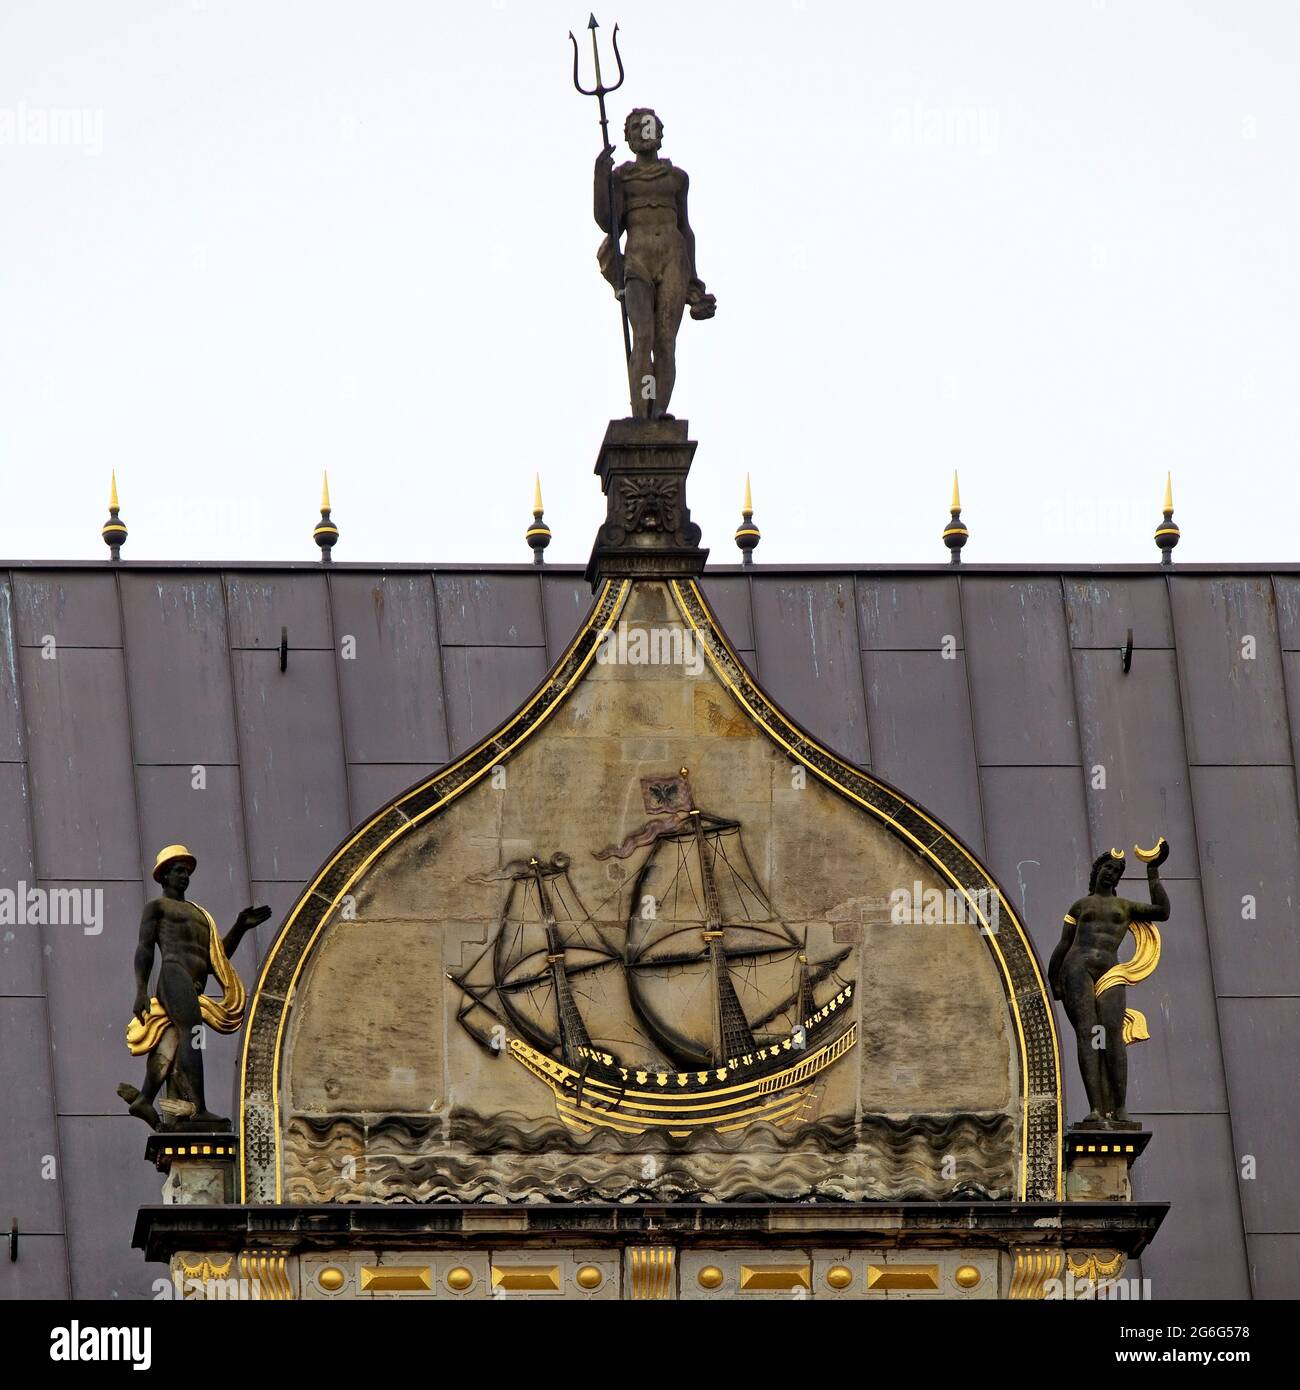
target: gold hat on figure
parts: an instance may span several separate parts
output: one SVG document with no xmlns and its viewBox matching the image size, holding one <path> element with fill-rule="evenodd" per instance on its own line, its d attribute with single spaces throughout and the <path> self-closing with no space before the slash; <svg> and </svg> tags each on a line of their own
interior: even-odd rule
<svg viewBox="0 0 1300 1390">
<path fill-rule="evenodd" d="M 159 851 L 152 873 L 153 881 L 161 883 L 163 873 L 170 864 L 179 860 L 187 863 L 191 874 L 196 869 L 197 860 L 185 846 L 180 844 L 173 844 L 165 847 Z"/>
</svg>

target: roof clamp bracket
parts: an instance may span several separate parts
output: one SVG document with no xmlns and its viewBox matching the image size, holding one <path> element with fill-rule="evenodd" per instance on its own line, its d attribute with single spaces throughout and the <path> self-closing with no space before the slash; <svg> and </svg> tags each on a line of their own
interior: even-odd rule
<svg viewBox="0 0 1300 1390">
<path fill-rule="evenodd" d="M 1120 649 L 1122 670 L 1126 676 L 1131 670 L 1134 647 L 1134 639 L 1133 630 L 1130 626 L 1127 630 L 1125 645 Z"/>
<path fill-rule="evenodd" d="M 282 626 L 279 647 L 279 671 L 284 674 L 287 670 L 288 653 L 289 649 L 288 645 L 287 626 Z"/>
</svg>

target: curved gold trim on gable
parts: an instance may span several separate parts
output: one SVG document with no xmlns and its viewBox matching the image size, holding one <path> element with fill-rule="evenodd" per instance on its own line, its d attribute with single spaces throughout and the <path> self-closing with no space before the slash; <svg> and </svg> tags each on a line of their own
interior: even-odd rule
<svg viewBox="0 0 1300 1390">
<path fill-rule="evenodd" d="M 1051 1001 L 1031 941 L 997 881 L 955 834 L 892 786 L 851 766 L 823 747 L 766 695 L 741 661 L 708 606 L 696 581 L 670 580 L 670 587 L 682 616 L 702 643 L 716 675 L 769 738 L 840 794 L 880 818 L 893 833 L 906 841 L 965 897 L 998 964 L 1017 1037 L 1021 1072 L 1021 1163 L 1018 1197 L 1023 1200 L 1062 1200 L 1064 1195 L 1063 1160 L 1063 1106 L 1059 1044 Z M 1014 940 L 1030 970 L 1040 1012 L 1035 1029 L 1050 1046 L 1032 1045 L 1027 1038 L 1022 998 L 996 933 L 960 878 L 935 851 L 940 842 L 954 850 L 993 892 L 1014 929 Z M 852 781 L 875 788 L 935 831 L 937 837 L 926 844 L 886 811 L 852 789 Z M 1043 1098 L 1053 1096 L 1054 1123 L 1043 1133 Z M 709 630 L 702 632 L 695 608 Z M 719 648 L 728 662 L 719 660 Z"/>
<path fill-rule="evenodd" d="M 613 628 L 632 588 L 632 580 L 606 580 L 586 620 L 558 662 L 524 705 L 467 753 L 429 779 L 407 790 L 366 820 L 331 855 L 295 902 L 265 960 L 250 999 L 240 1065 L 240 1200 L 244 1205 L 282 1201 L 281 1088 L 280 1069 L 286 1024 L 302 968 L 343 897 L 382 852 L 478 782 L 540 728 L 588 670 L 604 633 Z M 694 581 L 667 581 L 682 618 L 703 642 L 715 673 L 765 734 L 837 792 L 878 817 L 965 895 L 999 966 L 1018 1042 L 1022 1095 L 1019 1199 L 1058 1200 L 1063 1196 L 1060 1062 L 1054 1017 L 1039 965 L 1022 925 L 993 877 L 952 832 L 888 784 L 859 771 L 826 750 L 766 696 L 735 653 Z M 996 935 L 960 877 L 941 855 L 942 848 L 967 865 L 981 887 L 992 891 L 1013 928 L 1021 990 Z M 903 812 L 936 832 L 928 843 L 898 821 Z M 898 803 L 892 815 L 856 790 L 855 785 Z M 1032 1038 L 1027 1036 L 1021 1003 L 1034 1012 Z"/>
<path fill-rule="evenodd" d="M 608 580 L 604 584 L 585 621 L 558 662 L 524 705 L 467 753 L 429 779 L 399 795 L 360 826 L 333 852 L 291 909 L 262 966 L 249 1005 L 240 1064 L 240 1115 L 244 1142 L 240 1148 L 240 1200 L 242 1204 L 282 1201 L 282 1154 L 279 1119 L 281 1097 L 280 1066 L 286 1022 L 299 975 L 317 939 L 347 891 L 385 849 L 479 781 L 545 722 L 589 667 L 602 636 L 615 623 L 631 589 L 631 580 Z"/>
</svg>

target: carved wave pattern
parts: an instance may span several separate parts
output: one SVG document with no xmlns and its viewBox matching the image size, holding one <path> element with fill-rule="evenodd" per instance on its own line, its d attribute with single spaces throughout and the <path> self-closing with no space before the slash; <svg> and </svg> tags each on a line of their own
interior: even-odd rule
<svg viewBox="0 0 1300 1390">
<path fill-rule="evenodd" d="M 555 1121 L 535 1121 L 514 1113 L 488 1117 L 460 1114 L 449 1125 L 440 1117 L 293 1117 L 288 1127 L 284 1152 L 286 1200 L 299 1204 L 334 1203 L 739 1201 L 1004 1200 L 1014 1195 L 1015 1127 L 1008 1115 L 967 1114 L 911 1117 L 904 1120 L 869 1115 L 856 1125 L 850 1120 L 822 1120 L 791 1132 L 761 1123 L 726 1138 L 704 1131 L 669 1146 L 655 1134 L 630 1137 L 599 1130 L 581 1141 Z"/>
</svg>

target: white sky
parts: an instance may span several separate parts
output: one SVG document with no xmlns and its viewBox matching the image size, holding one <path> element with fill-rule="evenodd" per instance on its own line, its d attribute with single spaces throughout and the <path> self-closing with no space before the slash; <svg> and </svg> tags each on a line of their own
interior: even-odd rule
<svg viewBox="0 0 1300 1390">
<path fill-rule="evenodd" d="M 611 0 L 601 41 L 617 19 L 628 82 L 610 101 L 614 130 L 633 105 L 654 105 L 666 123 L 665 154 L 690 171 L 700 273 L 720 302 L 714 321 L 682 325 L 675 410 L 699 442 L 690 500 L 715 559 L 731 562 L 745 469 L 753 473 L 760 562 L 940 562 L 952 468 L 960 468 L 971 561 L 1152 561 L 1165 468 L 1173 469 L 1182 561 L 1293 560 L 1300 428 L 1299 9 L 1255 0 L 1103 0 L 689 4 Z M 570 27 L 591 59 L 582 1 L 6 0 L 0 14 L 0 557 L 100 559 L 110 466 L 117 468 L 131 559 L 310 558 L 322 467 L 329 467 L 342 561 L 526 561 L 533 468 L 541 470 L 554 561 L 584 561 L 604 509 L 592 468 L 607 418 L 627 414 L 617 303 L 596 269 L 590 169 L 599 146 L 595 101 L 572 90 Z M 74 108 L 89 116 L 39 145 L 41 122 Z"/>
</svg>

